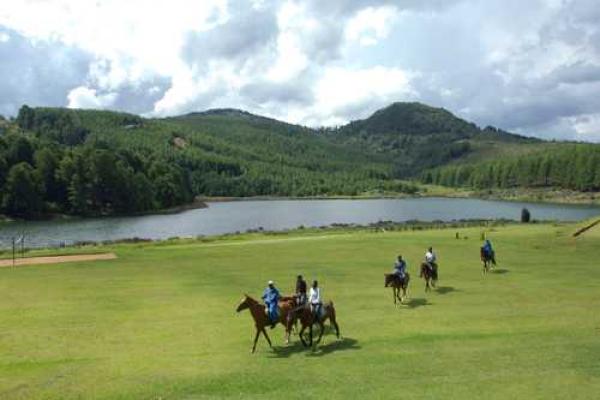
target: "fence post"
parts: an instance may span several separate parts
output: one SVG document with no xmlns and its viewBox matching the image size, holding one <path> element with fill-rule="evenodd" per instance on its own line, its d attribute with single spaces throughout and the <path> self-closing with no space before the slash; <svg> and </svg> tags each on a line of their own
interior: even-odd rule
<svg viewBox="0 0 600 400">
<path fill-rule="evenodd" d="M 16 246 L 15 242 L 15 238 L 13 235 L 12 240 L 12 255 L 13 267 L 15 267 L 15 246 Z"/>
</svg>

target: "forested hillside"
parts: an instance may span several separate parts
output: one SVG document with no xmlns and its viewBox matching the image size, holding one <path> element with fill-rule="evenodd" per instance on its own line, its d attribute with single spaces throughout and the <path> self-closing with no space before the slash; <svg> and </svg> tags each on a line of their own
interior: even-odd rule
<svg viewBox="0 0 600 400">
<path fill-rule="evenodd" d="M 497 188 L 561 188 L 582 191 L 600 191 L 600 146 L 591 144 L 576 144 L 556 143 L 543 146 L 537 151 L 529 153 L 526 157 L 520 156 L 513 156 L 499 157 L 489 161 L 450 165 L 424 172 L 421 178 L 423 182 L 455 187 L 467 187 L 480 189 Z"/>
<path fill-rule="evenodd" d="M 461 159 L 483 157 L 487 155 L 496 155 L 508 148 L 521 147 L 539 142 L 538 140 L 509 133 L 490 126 L 482 130 L 474 124 L 461 119 L 444 109 L 431 107 L 420 103 L 395 103 L 376 112 L 370 118 L 352 122 L 339 128 L 323 130 L 333 141 L 362 148 L 385 157 L 392 167 L 393 175 L 399 178 L 406 178 L 418 175 L 421 171 Z"/>
<path fill-rule="evenodd" d="M 13 124 L 7 123 L 0 140 L 0 163 L 1 213 L 14 216 L 33 217 L 47 213 L 62 213 L 88 215 L 141 212 L 169 208 L 189 202 L 197 195 L 214 196 L 249 196 L 264 195 L 303 196 L 332 194 L 353 195 L 368 191 L 414 192 L 415 188 L 392 180 L 389 166 L 381 159 L 345 145 L 335 144 L 311 130 L 232 110 L 223 110 L 167 119 L 145 119 L 134 115 L 105 111 L 34 108 L 23 106 Z"/>
<path fill-rule="evenodd" d="M 145 212 L 174 207 L 191 202 L 195 196 L 251 196 L 264 195 L 287 196 L 352 195 L 368 193 L 416 193 L 417 187 L 398 179 L 408 179 L 443 185 L 480 188 L 531 187 L 547 186 L 585 190 L 600 190 L 600 147 L 595 145 L 551 143 L 516 135 L 491 127 L 483 129 L 456 117 L 446 110 L 415 103 L 395 103 L 365 119 L 337 128 L 310 129 L 232 109 L 219 109 L 162 119 L 149 119 L 125 113 L 106 111 L 22 107 L 15 120 L 0 119 L 0 214 L 30 218 L 46 214 L 103 215 Z"/>
</svg>

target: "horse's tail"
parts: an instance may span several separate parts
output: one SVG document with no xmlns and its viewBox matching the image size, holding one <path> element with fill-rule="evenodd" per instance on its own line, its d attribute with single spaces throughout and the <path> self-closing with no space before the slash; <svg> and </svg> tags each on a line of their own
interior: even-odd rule
<svg viewBox="0 0 600 400">
<path fill-rule="evenodd" d="M 330 300 L 328 303 L 328 306 L 330 310 L 330 319 L 333 321 L 337 320 L 336 319 L 336 313 L 333 301 Z"/>
</svg>

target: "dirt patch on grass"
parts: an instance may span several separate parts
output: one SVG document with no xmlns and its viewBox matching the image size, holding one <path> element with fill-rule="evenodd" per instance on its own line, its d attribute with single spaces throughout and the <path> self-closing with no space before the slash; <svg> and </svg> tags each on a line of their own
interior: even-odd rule
<svg viewBox="0 0 600 400">
<path fill-rule="evenodd" d="M 25 258 L 17 258 L 14 263 L 15 266 L 49 264 L 86 261 L 107 260 L 115 259 L 118 257 L 113 253 L 103 253 L 101 254 L 86 254 L 74 255 L 52 256 L 35 257 Z M 13 259 L 6 259 L 4 260 L 0 260 L 0 267 L 13 267 Z"/>
</svg>

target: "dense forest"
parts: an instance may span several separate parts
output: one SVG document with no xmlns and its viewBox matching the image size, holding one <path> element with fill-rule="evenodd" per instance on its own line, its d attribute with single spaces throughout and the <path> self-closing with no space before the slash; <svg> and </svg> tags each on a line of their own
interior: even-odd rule
<svg viewBox="0 0 600 400">
<path fill-rule="evenodd" d="M 483 188 L 536 187 L 559 187 L 584 191 L 600 189 L 600 146 L 588 144 L 552 143 L 512 134 L 492 127 L 480 128 L 453 115 L 446 110 L 415 103 L 394 103 L 366 119 L 352 122 L 342 127 L 315 129 L 294 125 L 232 109 L 221 109 L 161 119 L 149 119 L 130 114 L 108 111 L 22 107 L 15 119 L 0 118 L 0 214 L 28 218 L 52 214 L 93 215 L 127 214 L 173 208 L 190 202 L 197 196 L 306 196 L 396 193 L 416 193 L 419 181 L 443 185 Z M 408 185 L 407 179 L 417 183 Z"/>
<path fill-rule="evenodd" d="M 600 190 L 600 146 L 588 144 L 556 144 L 556 145 L 537 152 L 531 153 L 524 157 L 504 157 L 492 161 L 469 164 L 447 166 L 424 172 L 422 176 L 422 182 L 457 187 L 468 187 L 480 189 L 525 187 L 526 188 L 545 187 L 562 188 L 580 191 L 595 191 Z"/>
<path fill-rule="evenodd" d="M 151 120 L 128 114 L 104 111 L 33 108 L 23 106 L 13 124 L 3 123 L 0 139 L 0 213 L 12 216 L 33 217 L 51 213 L 64 213 L 78 215 L 107 215 L 149 211 L 173 207 L 190 202 L 196 195 L 215 196 L 250 196 L 263 195 L 304 196 L 334 194 L 353 195 L 368 191 L 414 192 L 417 188 L 390 179 L 389 169 L 385 164 L 348 147 L 330 143 L 307 129 L 236 112 L 232 114 L 220 112 L 197 114 L 166 120 Z"/>
</svg>

